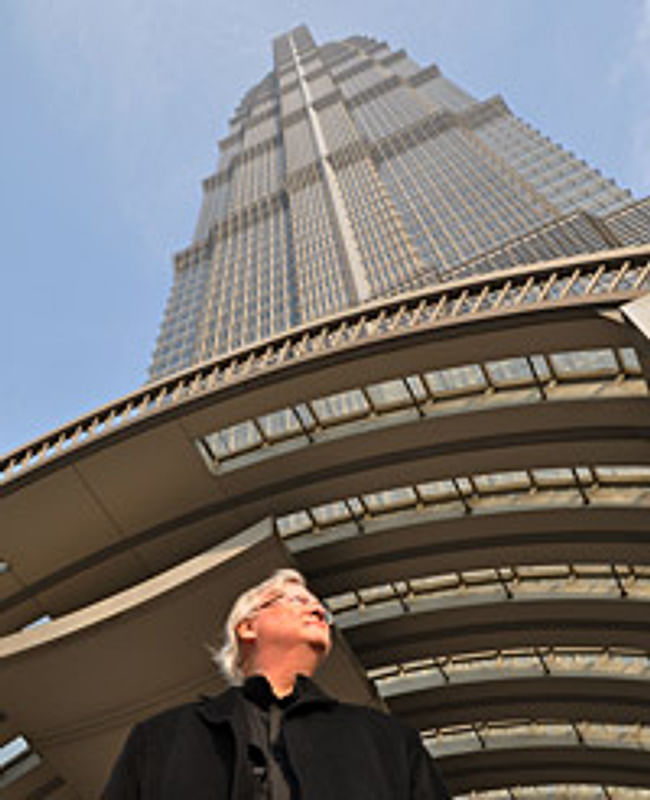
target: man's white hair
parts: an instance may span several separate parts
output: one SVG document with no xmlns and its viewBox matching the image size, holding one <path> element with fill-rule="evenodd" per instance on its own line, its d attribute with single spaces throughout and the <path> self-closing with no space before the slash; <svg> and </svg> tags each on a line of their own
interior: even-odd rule
<svg viewBox="0 0 650 800">
<path fill-rule="evenodd" d="M 306 583 L 304 578 L 296 569 L 277 569 L 269 578 L 247 590 L 238 597 L 232 607 L 226 622 L 224 630 L 224 643 L 220 650 L 213 652 L 213 658 L 227 680 L 232 684 L 241 684 L 246 677 L 243 670 L 242 655 L 236 629 L 241 622 L 254 614 L 266 600 L 284 590 L 287 585 L 296 585 L 304 587 Z"/>
</svg>

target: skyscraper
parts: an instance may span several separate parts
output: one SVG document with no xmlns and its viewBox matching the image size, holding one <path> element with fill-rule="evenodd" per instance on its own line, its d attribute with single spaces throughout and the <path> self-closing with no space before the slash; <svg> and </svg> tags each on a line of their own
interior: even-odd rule
<svg viewBox="0 0 650 800">
<path fill-rule="evenodd" d="M 402 50 L 392 51 L 387 44 L 361 35 L 319 46 L 304 26 L 274 40 L 274 70 L 245 95 L 230 121 L 230 134 L 221 141 L 217 171 L 203 182 L 204 198 L 192 245 L 176 257 L 174 282 L 149 374 L 154 379 L 339 310 L 410 288 L 484 271 L 649 240 L 650 218 L 648 204 L 636 205 L 628 193 L 515 116 L 499 96 L 479 101 L 444 76 L 435 64 L 422 68 Z"/>
<path fill-rule="evenodd" d="M 560 799 L 623 800 L 650 798 L 650 646 L 650 424 L 650 200 L 637 200 L 515 117 L 499 97 L 477 102 L 433 67 L 420 68 L 403 52 L 362 36 L 318 47 L 304 27 L 274 41 L 274 70 L 246 95 L 232 119 L 216 173 L 204 181 L 204 202 L 192 245 L 176 257 L 175 279 L 147 385 L 14 450 L 0 461 L 0 495 L 3 505 L 0 571 L 1 738 L 0 785 L 9 800 L 95 798 L 130 727 L 153 712 L 224 687 L 205 653 L 234 595 L 278 566 L 297 566 L 334 612 L 336 644 L 324 686 L 345 699 L 380 704 L 420 731 L 456 797 L 486 800 Z"/>
</svg>

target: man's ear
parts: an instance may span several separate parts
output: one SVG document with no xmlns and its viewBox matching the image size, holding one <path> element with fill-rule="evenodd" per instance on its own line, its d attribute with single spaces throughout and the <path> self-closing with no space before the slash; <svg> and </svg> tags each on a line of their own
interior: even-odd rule
<svg viewBox="0 0 650 800">
<path fill-rule="evenodd" d="M 242 643 L 251 644 L 256 640 L 257 636 L 253 619 L 248 618 L 241 621 L 236 628 L 236 633 L 239 639 Z"/>
</svg>

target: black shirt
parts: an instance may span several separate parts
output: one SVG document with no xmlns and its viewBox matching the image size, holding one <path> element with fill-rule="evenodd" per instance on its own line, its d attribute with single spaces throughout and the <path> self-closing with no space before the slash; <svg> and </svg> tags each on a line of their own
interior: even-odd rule
<svg viewBox="0 0 650 800">
<path fill-rule="evenodd" d="M 298 683 L 290 695 L 280 698 L 276 697 L 266 677 L 257 674 L 247 679 L 242 688 L 248 728 L 248 757 L 255 784 L 255 800 L 298 800 L 297 785 L 290 768 L 282 733 L 282 720 L 284 711 L 294 703 L 299 697 Z"/>
</svg>

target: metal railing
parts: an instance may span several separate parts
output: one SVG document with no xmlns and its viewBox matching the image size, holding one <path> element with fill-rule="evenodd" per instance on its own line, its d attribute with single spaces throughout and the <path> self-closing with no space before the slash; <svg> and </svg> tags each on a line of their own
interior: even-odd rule
<svg viewBox="0 0 650 800">
<path fill-rule="evenodd" d="M 266 340 L 205 362 L 144 387 L 73 421 L 11 452 L 0 459 L 0 484 L 5 484 L 46 463 L 146 418 L 167 412 L 201 396 L 208 395 L 265 371 L 290 365 L 298 360 L 328 355 L 347 348 L 445 325 L 468 323 L 481 318 L 548 309 L 558 306 L 615 306 L 650 290 L 650 245 L 637 248 L 602 252 L 472 277 L 380 301 L 294 329 L 284 335 Z"/>
</svg>

